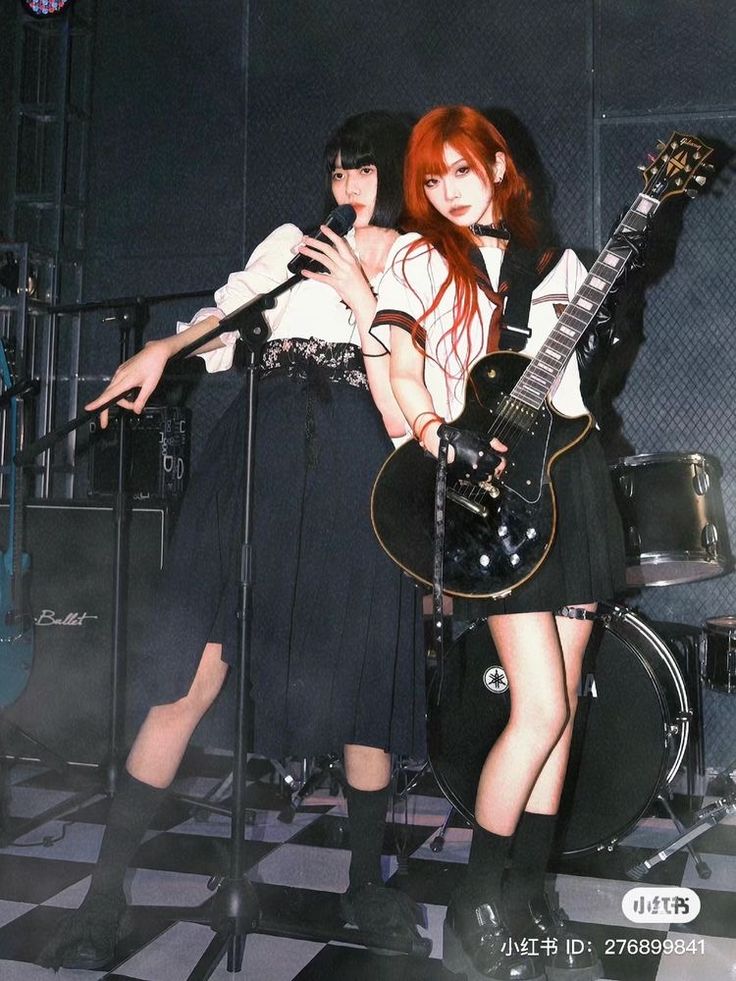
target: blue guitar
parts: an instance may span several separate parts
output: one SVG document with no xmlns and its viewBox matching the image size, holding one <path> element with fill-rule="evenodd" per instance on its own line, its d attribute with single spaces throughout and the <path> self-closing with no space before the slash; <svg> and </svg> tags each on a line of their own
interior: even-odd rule
<svg viewBox="0 0 736 981">
<path fill-rule="evenodd" d="M 28 681 L 33 661 L 33 620 L 29 612 L 28 589 L 30 557 L 22 552 L 23 520 L 22 472 L 11 462 L 9 482 L 8 548 L 0 555 L 0 709 L 8 707 L 21 695 Z M 18 394 L 10 399 L 9 414 L 9 456 L 11 460 L 17 449 L 19 404 L 23 404 Z M 0 374 L 7 393 L 14 386 L 4 343 L 0 339 Z"/>
</svg>

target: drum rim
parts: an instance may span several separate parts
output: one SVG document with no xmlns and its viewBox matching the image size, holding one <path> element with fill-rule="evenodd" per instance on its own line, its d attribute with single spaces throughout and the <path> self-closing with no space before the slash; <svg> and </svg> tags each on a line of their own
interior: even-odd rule
<svg viewBox="0 0 736 981">
<path fill-rule="evenodd" d="M 667 463 L 675 462 L 696 463 L 702 465 L 715 465 L 719 475 L 723 473 L 719 459 L 713 455 L 696 451 L 689 452 L 665 451 L 636 454 L 623 457 L 619 457 L 609 463 L 610 469 L 643 466 L 654 462 Z"/>
<path fill-rule="evenodd" d="M 672 782 L 678 771 L 686 752 L 689 734 L 692 709 L 684 676 L 671 649 L 664 639 L 650 627 L 644 618 L 625 607 L 615 606 L 613 608 L 619 618 L 625 620 L 630 619 L 636 621 L 655 648 L 659 646 L 664 654 L 663 660 L 674 683 L 675 690 L 678 695 L 678 711 L 675 717 L 669 724 L 676 720 L 678 714 L 682 716 L 680 734 L 680 746 L 678 751 L 675 755 L 675 759 L 666 776 L 666 787 Z"/>
<path fill-rule="evenodd" d="M 708 558 L 705 549 L 697 552 L 688 550 L 676 552 L 648 552 L 635 555 L 627 553 L 625 557 L 626 561 L 627 584 L 641 586 L 657 586 L 683 584 L 708 580 L 728 572 L 734 562 L 730 555 L 720 555 L 714 558 Z M 702 575 L 674 578 L 670 577 L 653 580 L 630 581 L 628 570 L 651 569 L 680 561 L 691 569 L 697 568 L 707 573 Z"/>
<path fill-rule="evenodd" d="M 679 705 L 675 717 L 671 717 L 663 688 L 648 662 L 627 637 L 616 635 L 618 640 L 637 658 L 650 681 L 661 707 L 662 722 L 667 726 L 672 725 L 679 714 L 682 720 L 676 737 L 666 739 L 663 731 L 664 744 L 659 776 L 638 813 L 615 829 L 603 841 L 573 849 L 563 848 L 563 855 L 580 855 L 614 846 L 629 834 L 647 812 L 658 795 L 671 784 L 678 771 L 686 752 L 690 729 L 690 715 L 691 709 L 684 677 L 670 648 L 661 636 L 651 628 L 643 617 L 630 609 L 619 605 L 601 603 L 598 610 L 607 609 L 611 612 L 604 618 L 604 628 L 612 629 L 612 624 L 626 622 L 631 624 L 645 636 L 666 667 L 673 682 Z M 679 746 L 675 747 L 675 739 L 679 739 Z"/>
</svg>

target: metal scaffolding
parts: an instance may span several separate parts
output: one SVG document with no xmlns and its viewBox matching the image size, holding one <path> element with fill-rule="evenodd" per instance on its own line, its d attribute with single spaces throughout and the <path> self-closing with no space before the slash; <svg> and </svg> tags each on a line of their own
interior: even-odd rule
<svg viewBox="0 0 736 981">
<path fill-rule="evenodd" d="M 14 341 L 17 372 L 40 378 L 41 388 L 27 431 L 30 440 L 78 413 L 80 314 L 52 314 L 49 309 L 53 304 L 78 302 L 82 296 L 94 29 L 96 0 L 79 0 L 62 16 L 42 19 L 28 15 L 18 3 L 15 45 L 11 142 L 10 236 L 15 242 L 0 245 L 6 267 L 18 267 L 17 286 L 9 274 L 0 290 L 0 337 Z M 39 458 L 32 486 L 36 497 L 71 498 L 74 490 L 75 462 L 75 433 Z M 3 494 L 9 462 L 7 434 L 3 433 Z"/>
</svg>

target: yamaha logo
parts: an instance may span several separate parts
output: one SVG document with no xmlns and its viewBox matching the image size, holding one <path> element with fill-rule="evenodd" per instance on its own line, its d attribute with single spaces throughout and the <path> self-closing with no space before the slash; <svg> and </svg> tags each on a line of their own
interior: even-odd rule
<svg viewBox="0 0 736 981">
<path fill-rule="evenodd" d="M 486 669 L 483 675 L 483 682 L 486 688 L 494 694 L 503 694 L 508 690 L 509 686 L 507 677 L 503 668 L 499 665 L 493 665 Z"/>
</svg>

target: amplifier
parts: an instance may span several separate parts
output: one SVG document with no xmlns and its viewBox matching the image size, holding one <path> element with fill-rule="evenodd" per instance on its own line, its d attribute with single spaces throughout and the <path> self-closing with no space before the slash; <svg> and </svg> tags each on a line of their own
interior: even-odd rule
<svg viewBox="0 0 736 981">
<path fill-rule="evenodd" d="M 113 508 L 81 502 L 42 502 L 30 502 L 25 509 L 26 529 L 24 551 L 31 555 L 30 606 L 35 623 L 33 666 L 25 692 L 2 713 L 3 720 L 12 724 L 4 736 L 4 751 L 37 759 L 45 746 L 68 762 L 99 763 L 105 759 L 111 691 L 114 534 Z M 162 508 L 131 508 L 129 529 L 127 612 L 127 645 L 130 676 L 145 627 L 155 613 L 153 606 L 157 579 L 163 562 L 168 513 Z M 0 504 L 0 544 L 7 542 L 8 506 Z"/>
<path fill-rule="evenodd" d="M 191 412 L 188 408 L 172 406 L 147 406 L 139 416 L 133 413 L 128 414 L 130 439 L 129 464 L 125 487 L 134 500 L 176 500 L 183 495 L 188 480 L 191 436 Z M 119 414 L 114 414 L 107 429 L 102 430 L 96 421 L 91 422 L 88 462 L 89 489 L 88 494 L 91 498 L 109 498 L 117 491 Z"/>
</svg>

